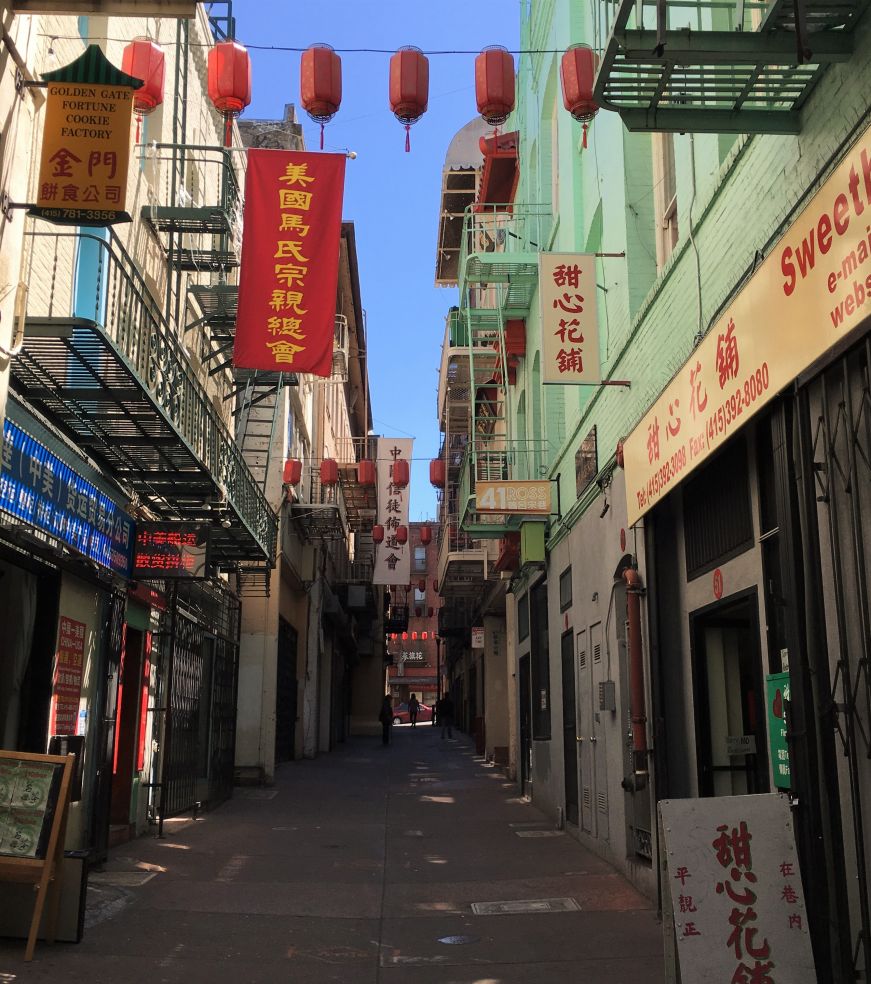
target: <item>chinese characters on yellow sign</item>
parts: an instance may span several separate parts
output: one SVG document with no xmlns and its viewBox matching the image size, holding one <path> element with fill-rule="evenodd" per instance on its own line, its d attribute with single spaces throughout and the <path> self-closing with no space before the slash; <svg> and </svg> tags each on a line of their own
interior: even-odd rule
<svg viewBox="0 0 871 984">
<path fill-rule="evenodd" d="M 863 212 L 871 208 L 871 141 L 867 130 L 690 357 L 625 441 L 624 448 L 629 524 L 636 522 L 785 387 L 855 328 L 871 311 L 871 236 Z"/>
<path fill-rule="evenodd" d="M 539 287 L 542 342 L 542 382 L 557 384 L 595 384 L 601 381 L 598 338 L 595 269 L 596 257 L 590 254 L 544 253 L 539 253 Z"/>
<path fill-rule="evenodd" d="M 341 155 L 317 154 L 251 149 L 248 158 L 242 262 L 234 362 L 237 367 L 287 372 L 307 371 L 324 377 L 331 373 L 345 158 Z"/>
</svg>

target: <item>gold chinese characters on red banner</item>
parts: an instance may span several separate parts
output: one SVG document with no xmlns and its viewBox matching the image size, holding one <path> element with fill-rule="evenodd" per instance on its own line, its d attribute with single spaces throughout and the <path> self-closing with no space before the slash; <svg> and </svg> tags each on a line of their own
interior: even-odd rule
<svg viewBox="0 0 871 984">
<path fill-rule="evenodd" d="M 601 382 L 598 336 L 595 271 L 596 257 L 591 254 L 543 253 L 539 253 L 539 287 L 542 342 L 541 377 L 544 384 L 596 384 Z"/>
<path fill-rule="evenodd" d="M 243 243 L 234 360 L 236 367 L 281 372 L 308 372 L 325 377 L 331 374 L 345 160 L 344 155 L 262 150 L 248 151 Z"/>
</svg>

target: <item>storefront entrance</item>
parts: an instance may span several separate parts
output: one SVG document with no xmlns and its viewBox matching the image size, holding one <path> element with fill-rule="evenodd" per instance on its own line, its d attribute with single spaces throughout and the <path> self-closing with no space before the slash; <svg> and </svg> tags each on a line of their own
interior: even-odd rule
<svg viewBox="0 0 871 984">
<path fill-rule="evenodd" d="M 755 588 L 690 614 L 699 795 L 704 796 L 724 796 L 767 792 L 769 788 L 767 747 L 759 633 L 757 594 Z"/>
</svg>

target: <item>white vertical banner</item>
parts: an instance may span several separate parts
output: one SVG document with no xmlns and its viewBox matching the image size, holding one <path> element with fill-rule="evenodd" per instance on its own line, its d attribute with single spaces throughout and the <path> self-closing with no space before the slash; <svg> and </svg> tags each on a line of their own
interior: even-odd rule
<svg viewBox="0 0 871 984">
<path fill-rule="evenodd" d="M 541 252 L 539 256 L 539 289 L 542 338 L 541 379 L 544 384 L 597 384 L 601 382 L 597 313 L 596 255 Z"/>
<path fill-rule="evenodd" d="M 373 584 L 390 585 L 408 585 L 410 581 L 410 543 L 399 544 L 395 536 L 399 526 L 408 526 L 410 487 L 398 488 L 393 484 L 393 465 L 396 460 L 407 460 L 410 476 L 413 439 L 379 438 L 377 442 L 377 496 L 378 500 L 377 523 L 385 528 L 384 542 L 375 546 L 375 559 Z"/>
</svg>

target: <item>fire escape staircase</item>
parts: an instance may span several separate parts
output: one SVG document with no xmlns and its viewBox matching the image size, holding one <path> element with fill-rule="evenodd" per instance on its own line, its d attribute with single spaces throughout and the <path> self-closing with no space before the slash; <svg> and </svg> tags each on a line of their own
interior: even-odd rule
<svg viewBox="0 0 871 984">
<path fill-rule="evenodd" d="M 618 112 L 629 131 L 654 131 L 732 133 L 798 133 L 801 128 L 801 110 L 828 65 L 850 59 L 854 46 L 853 30 L 870 0 L 773 0 L 769 2 L 702 0 L 694 4 L 679 0 L 600 0 L 599 10 L 606 34 L 594 87 L 594 98 L 601 107 Z"/>
</svg>

